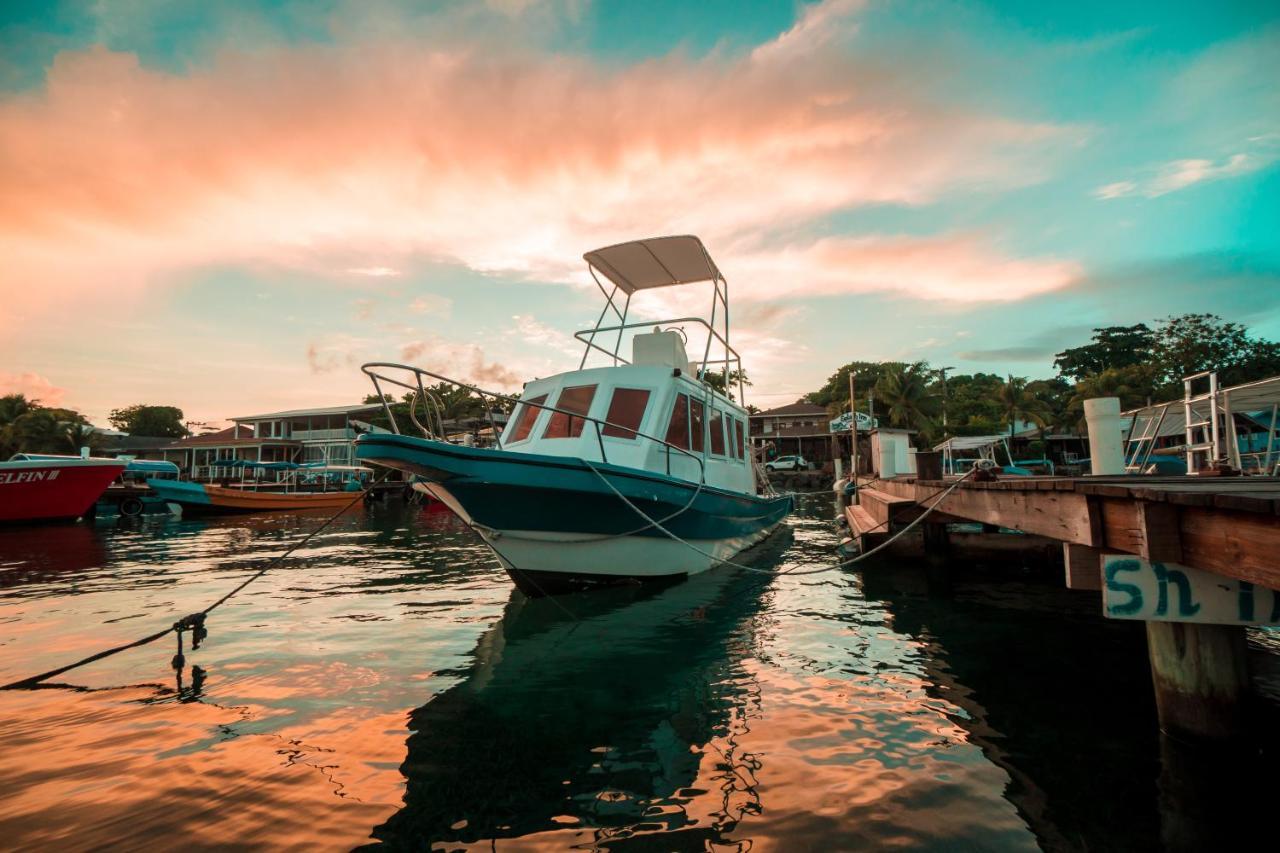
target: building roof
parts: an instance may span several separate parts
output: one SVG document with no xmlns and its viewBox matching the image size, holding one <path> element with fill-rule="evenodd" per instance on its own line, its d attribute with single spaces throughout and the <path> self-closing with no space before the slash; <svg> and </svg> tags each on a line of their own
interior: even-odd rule
<svg viewBox="0 0 1280 853">
<path fill-rule="evenodd" d="M 230 418 L 238 422 L 248 421 L 285 419 L 298 417 L 338 415 L 347 415 L 359 412 L 382 410 L 382 403 L 367 403 L 285 411 L 263 414 L 250 415 Z"/>
<path fill-rule="evenodd" d="M 755 413 L 750 415 L 751 418 L 757 418 L 783 416 L 808 415 L 821 416 L 825 424 L 828 413 L 825 407 L 805 402 L 797 402 L 765 411 Z"/>
<path fill-rule="evenodd" d="M 216 432 L 190 436 L 173 442 L 165 446 L 165 449 L 180 449 L 192 447 L 211 446 L 226 446 L 234 444 L 269 444 L 291 446 L 300 444 L 300 442 L 279 438 L 256 438 L 251 427 L 243 426 L 238 424 Z"/>
</svg>

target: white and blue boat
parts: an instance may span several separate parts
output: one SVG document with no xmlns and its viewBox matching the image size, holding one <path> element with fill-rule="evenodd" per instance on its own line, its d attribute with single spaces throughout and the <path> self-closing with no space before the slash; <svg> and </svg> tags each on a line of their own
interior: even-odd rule
<svg viewBox="0 0 1280 853">
<path fill-rule="evenodd" d="M 697 237 L 675 235 L 604 247 L 583 256 L 607 301 L 594 327 L 575 334 L 585 347 L 578 369 L 527 383 L 518 399 L 481 390 L 419 367 L 386 362 L 363 366 L 383 400 L 388 390 L 410 390 L 409 418 L 422 436 L 402 435 L 391 405 L 385 408 L 393 430 L 362 435 L 355 446 L 358 460 L 408 472 L 482 536 L 522 592 L 539 595 L 582 586 L 679 579 L 709 570 L 766 538 L 793 509 L 792 497 L 757 493 L 758 470 L 748 441 L 740 356 L 729 346 L 727 283 Z M 478 393 L 489 410 L 504 403 L 515 407 L 504 429 L 493 427 L 494 447 L 459 446 L 446 441 L 440 405 L 428 388 L 442 380 Z M 693 284 L 713 286 L 710 320 L 691 316 L 663 321 L 627 322 L 633 295 L 642 290 Z M 685 326 L 705 336 L 700 359 L 689 360 Z M 619 323 L 602 325 L 611 309 Z M 605 366 L 588 367 L 591 358 L 604 359 Z M 629 342 L 630 359 L 621 354 Z"/>
</svg>

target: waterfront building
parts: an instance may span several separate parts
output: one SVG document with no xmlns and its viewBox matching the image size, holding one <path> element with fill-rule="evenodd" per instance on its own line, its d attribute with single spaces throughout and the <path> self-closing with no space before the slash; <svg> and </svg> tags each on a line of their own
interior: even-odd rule
<svg viewBox="0 0 1280 853">
<path fill-rule="evenodd" d="M 168 444 L 164 449 L 164 458 L 177 464 L 185 477 L 197 481 L 215 480 L 223 476 L 227 470 L 217 468 L 216 462 L 234 460 L 269 462 L 320 463 L 331 465 L 354 465 L 353 445 L 361 423 L 381 411 L 381 403 L 372 403 L 285 411 L 232 418 L 233 426 L 216 432 L 186 437 Z"/>
</svg>

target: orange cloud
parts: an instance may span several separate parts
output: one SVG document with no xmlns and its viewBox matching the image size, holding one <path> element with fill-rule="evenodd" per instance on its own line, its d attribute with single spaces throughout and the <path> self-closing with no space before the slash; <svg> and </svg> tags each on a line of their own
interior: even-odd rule
<svg viewBox="0 0 1280 853">
<path fill-rule="evenodd" d="M 793 29 L 747 55 L 671 56 L 624 67 L 519 48 L 487 49 L 482 39 L 443 48 L 379 33 L 332 45 L 222 52 L 207 65 L 179 75 L 142 66 L 134 55 L 96 48 L 59 54 L 41 91 L 9 96 L 0 103 L 0 244 L 7 259 L 0 283 L 19 314 L 74 299 L 119 298 L 175 271 L 206 264 L 270 263 L 333 275 L 385 275 L 414 255 L 551 280 L 576 280 L 581 250 L 628 237 L 666 232 L 700 232 L 716 249 L 767 229 L 793 229 L 838 210 L 868 204 L 924 205 L 950 190 L 1010 187 L 1040 180 L 1046 152 L 1075 134 L 1070 129 L 947 106 L 907 79 L 850 49 L 858 3 L 832 2 L 808 9 Z M 964 298 L 965 290 L 934 276 L 931 294 Z M 962 260 L 953 246 L 944 260 L 954 266 Z M 786 286 L 806 292 L 806 279 Z"/>
<path fill-rule="evenodd" d="M 57 386 L 44 376 L 33 372 L 15 373 L 0 371 L 0 396 L 12 394 L 21 394 L 46 406 L 57 406 L 61 404 L 66 394 L 66 389 Z"/>
</svg>

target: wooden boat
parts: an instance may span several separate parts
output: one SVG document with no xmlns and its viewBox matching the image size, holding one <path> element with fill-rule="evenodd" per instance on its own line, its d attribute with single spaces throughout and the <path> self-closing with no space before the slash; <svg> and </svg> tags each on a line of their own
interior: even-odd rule
<svg viewBox="0 0 1280 853">
<path fill-rule="evenodd" d="M 312 490 L 300 488 L 296 475 L 281 483 L 264 484 L 246 483 L 219 485 L 161 479 L 148 479 L 147 484 L 163 501 L 180 506 L 184 514 L 217 513 L 246 513 L 314 509 L 338 509 L 353 504 L 371 473 L 370 469 L 353 466 L 330 466 L 303 468 L 295 466 L 296 471 L 322 475 L 322 481 L 327 481 L 329 475 L 336 473 L 346 475 L 337 487 Z"/>
</svg>

